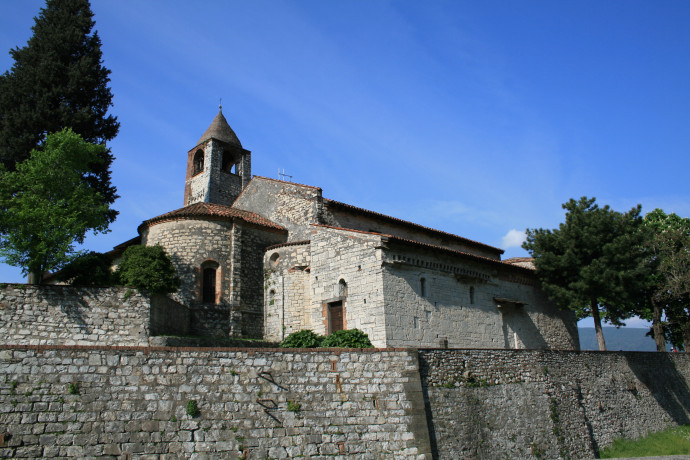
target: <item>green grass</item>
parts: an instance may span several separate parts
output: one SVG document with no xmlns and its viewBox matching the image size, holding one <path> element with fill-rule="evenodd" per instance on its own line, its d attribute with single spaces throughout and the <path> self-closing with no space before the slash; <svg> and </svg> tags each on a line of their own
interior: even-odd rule
<svg viewBox="0 0 690 460">
<path fill-rule="evenodd" d="M 635 440 L 615 439 L 612 445 L 601 451 L 600 458 L 616 458 L 673 455 L 681 455 L 690 454 L 690 425 L 670 428 L 663 431 L 652 434 L 646 437 Z"/>
</svg>

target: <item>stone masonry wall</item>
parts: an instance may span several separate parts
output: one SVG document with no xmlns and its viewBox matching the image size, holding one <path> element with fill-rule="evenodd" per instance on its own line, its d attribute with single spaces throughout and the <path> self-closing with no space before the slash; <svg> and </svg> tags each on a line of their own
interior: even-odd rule
<svg viewBox="0 0 690 460">
<path fill-rule="evenodd" d="M 302 458 L 414 459 L 431 458 L 416 352 L 400 350 L 321 350 L 171 349 L 96 347 L 22 347 L 0 346 L 0 451 L 0 457 L 27 458 L 51 457 L 106 458 L 229 458 L 265 459 Z M 186 410 L 189 401 L 196 401 L 200 414 L 191 417 Z"/>
<path fill-rule="evenodd" d="M 420 226 L 411 225 L 401 220 L 384 216 L 378 216 L 374 213 L 362 212 L 352 208 L 339 206 L 326 200 L 321 223 L 332 226 L 355 229 L 357 230 L 395 235 L 400 237 L 470 253 L 493 259 L 499 260 L 501 250 L 480 244 L 473 244 L 468 240 L 451 236 L 442 232 L 429 231 Z"/>
<path fill-rule="evenodd" d="M 232 260 L 233 236 L 233 222 L 205 220 L 185 219 L 155 223 L 142 233 L 142 244 L 149 246 L 158 244 L 165 248 L 173 263 L 181 280 L 180 290 L 173 295 L 174 299 L 189 307 L 192 316 L 190 333 L 198 335 L 222 335 L 227 336 L 230 332 L 231 287 L 233 264 Z M 217 305 L 202 305 L 201 300 L 201 264 L 208 261 L 214 261 L 219 264 L 220 275 L 216 285 L 220 292 L 220 299 Z"/>
<path fill-rule="evenodd" d="M 533 277 L 509 266 L 499 268 L 454 256 L 403 247 L 391 246 L 383 252 L 383 281 L 386 310 L 386 334 L 388 346 L 430 347 L 447 346 L 451 348 L 536 348 L 579 349 L 575 316 L 558 310 L 537 288 Z M 521 301 L 524 305 L 496 301 L 497 298 Z"/>
<path fill-rule="evenodd" d="M 264 335 L 266 340 L 282 341 L 288 334 L 304 329 L 313 329 L 309 307 L 311 303 L 310 275 L 309 270 L 311 262 L 310 254 L 311 248 L 309 241 L 296 244 L 286 244 L 276 248 L 267 250 L 264 256 L 264 272 L 265 324 Z"/>
<path fill-rule="evenodd" d="M 276 244 L 284 240 L 284 234 L 266 231 L 248 226 L 243 226 L 241 243 L 241 278 L 240 282 L 241 286 L 240 310 L 242 315 L 241 319 L 242 323 L 241 329 L 243 337 L 260 339 L 264 337 L 264 286 L 265 282 L 263 257 L 266 247 Z"/>
<path fill-rule="evenodd" d="M 310 239 L 309 235 L 312 229 L 309 224 L 318 222 L 322 209 L 321 188 L 313 187 L 260 177 L 254 177 L 235 202 L 233 207 L 256 213 L 288 229 L 290 242 Z"/>
<path fill-rule="evenodd" d="M 91 345 L 95 344 L 114 345 L 148 346 L 150 301 L 134 290 L 120 287 L 105 288 L 61 286 L 36 286 L 21 284 L 5 284 L 0 287 L 0 336 L 3 343 L 41 345 L 50 344 L 73 345 Z"/>
<path fill-rule="evenodd" d="M 635 438 L 666 427 L 690 423 L 690 356 L 683 353 L 606 352 L 531 351 L 526 350 L 419 350 L 420 366 L 430 425 L 432 448 L 439 459 L 472 458 L 476 459 L 521 458 L 577 459 L 594 457 L 598 450 L 611 444 L 615 437 Z"/>
<path fill-rule="evenodd" d="M 367 333 L 374 346 L 386 346 L 386 326 L 384 320 L 381 255 L 381 250 L 377 249 L 381 243 L 380 236 L 361 232 L 341 230 L 324 227 L 314 227 L 317 229 L 311 238 L 311 279 L 312 299 L 311 312 L 314 331 L 321 334 L 326 334 L 327 313 L 326 309 L 329 302 L 343 300 L 345 321 L 345 329 L 359 329 Z M 347 284 L 347 295 L 342 296 L 340 290 L 340 279 Z"/>
</svg>

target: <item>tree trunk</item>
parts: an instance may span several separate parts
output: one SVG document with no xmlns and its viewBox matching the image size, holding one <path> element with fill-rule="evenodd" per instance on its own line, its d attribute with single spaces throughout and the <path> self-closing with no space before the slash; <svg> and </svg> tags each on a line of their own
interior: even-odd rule
<svg viewBox="0 0 690 460">
<path fill-rule="evenodd" d="M 40 284 L 41 282 L 41 278 L 38 271 L 29 271 L 27 279 L 27 284 Z"/>
<path fill-rule="evenodd" d="M 683 326 L 683 331 L 682 333 L 684 345 L 684 352 L 688 353 L 690 350 L 688 347 L 690 346 L 690 323 L 686 322 Z"/>
<path fill-rule="evenodd" d="M 599 351 L 606 351 L 606 346 L 603 334 L 598 306 L 596 299 L 592 299 L 591 303 L 592 315 L 594 322 L 595 329 Z"/>
<path fill-rule="evenodd" d="M 657 351 L 661 352 L 665 351 L 665 338 L 661 322 L 662 310 L 652 296 L 651 300 L 653 308 L 652 326 L 653 334 L 657 349 Z"/>
</svg>

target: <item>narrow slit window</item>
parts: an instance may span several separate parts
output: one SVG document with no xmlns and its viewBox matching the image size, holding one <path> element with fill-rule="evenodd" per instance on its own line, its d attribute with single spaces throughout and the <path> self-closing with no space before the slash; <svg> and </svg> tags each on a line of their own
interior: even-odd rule
<svg viewBox="0 0 690 460">
<path fill-rule="evenodd" d="M 211 267 L 207 267 L 203 269 L 203 289 L 202 302 L 205 303 L 216 304 L 216 268 Z"/>
</svg>

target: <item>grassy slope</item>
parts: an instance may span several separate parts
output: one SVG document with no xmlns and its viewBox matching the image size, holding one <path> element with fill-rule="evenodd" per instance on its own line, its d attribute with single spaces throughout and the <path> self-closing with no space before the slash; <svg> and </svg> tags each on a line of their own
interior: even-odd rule
<svg viewBox="0 0 690 460">
<path fill-rule="evenodd" d="M 690 426 L 680 426 L 671 428 L 634 441 L 618 439 L 614 440 L 613 444 L 601 452 L 600 458 L 614 458 L 637 457 L 671 455 L 681 455 L 690 454 Z"/>
</svg>

